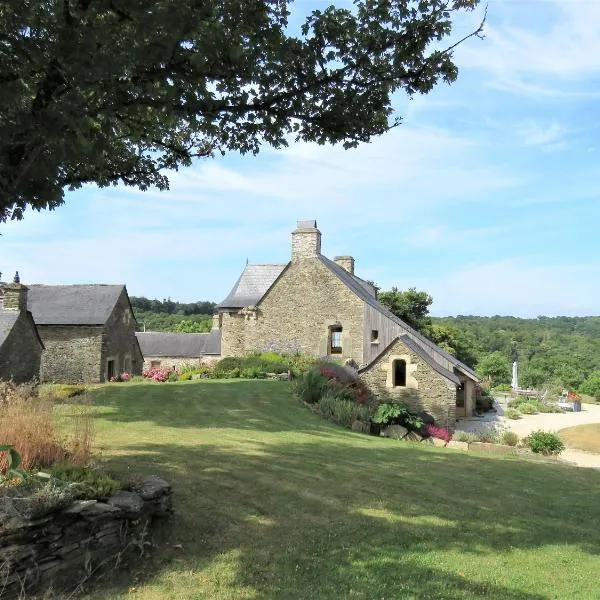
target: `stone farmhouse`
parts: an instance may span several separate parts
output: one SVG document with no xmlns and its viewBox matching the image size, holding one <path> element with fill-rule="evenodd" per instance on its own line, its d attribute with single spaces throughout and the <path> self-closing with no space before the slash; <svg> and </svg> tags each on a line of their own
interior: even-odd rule
<svg viewBox="0 0 600 600">
<path fill-rule="evenodd" d="M 359 365 L 361 376 L 379 397 L 401 399 L 417 410 L 425 410 L 434 416 L 438 422 L 453 429 L 457 416 L 471 415 L 475 405 L 475 385 L 480 381 L 471 369 L 413 329 L 393 314 L 377 300 L 377 289 L 354 273 L 355 260 L 350 256 L 341 256 L 331 260 L 321 254 L 321 234 L 314 220 L 300 221 L 292 236 L 291 262 L 284 264 L 248 264 L 226 298 L 217 306 L 223 357 L 242 355 L 252 351 L 299 352 L 315 356 L 351 361 Z"/>
<path fill-rule="evenodd" d="M 144 369 L 159 367 L 180 370 L 184 367 L 196 367 L 214 362 L 220 358 L 221 350 L 221 337 L 218 328 L 208 333 L 177 333 L 155 332 L 137 332 L 136 334 L 143 357 L 144 363 Z"/>
<path fill-rule="evenodd" d="M 31 313 L 27 308 L 27 300 L 28 288 L 20 283 L 17 274 L 13 283 L 9 284 L 0 284 L 0 380 L 11 380 L 17 383 L 21 383 L 38 378 L 44 345 L 40 337 Z"/>
<path fill-rule="evenodd" d="M 125 285 L 30 285 L 27 306 L 32 314 L 45 348 L 41 359 L 40 380 L 48 382 L 66 382 L 95 383 L 104 382 L 125 371 L 141 375 L 143 360 L 135 333 L 137 325 Z"/>
</svg>

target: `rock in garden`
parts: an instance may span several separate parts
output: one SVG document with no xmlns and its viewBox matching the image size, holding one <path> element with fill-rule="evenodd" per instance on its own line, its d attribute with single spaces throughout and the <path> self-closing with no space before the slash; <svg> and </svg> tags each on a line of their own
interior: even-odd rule
<svg viewBox="0 0 600 600">
<path fill-rule="evenodd" d="M 404 427 L 400 425 L 390 425 L 381 431 L 381 436 L 393 439 L 402 439 L 406 437 L 409 431 Z"/>
</svg>

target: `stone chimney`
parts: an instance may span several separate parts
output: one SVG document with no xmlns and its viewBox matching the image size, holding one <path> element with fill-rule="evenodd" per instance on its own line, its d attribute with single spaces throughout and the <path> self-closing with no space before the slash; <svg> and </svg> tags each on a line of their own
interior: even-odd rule
<svg viewBox="0 0 600 600">
<path fill-rule="evenodd" d="M 317 227 L 317 220 L 306 220 L 304 221 L 298 221 L 296 230 L 292 232 L 292 262 L 318 257 L 321 253 L 321 233 Z"/>
<path fill-rule="evenodd" d="M 212 330 L 219 330 L 221 327 L 221 314 L 219 313 L 214 313 L 213 316 L 212 326 Z"/>
<path fill-rule="evenodd" d="M 20 279 L 17 271 L 13 283 L 4 285 L 3 305 L 3 309 L 8 310 L 13 310 L 21 312 L 27 312 L 27 296 L 28 288 L 20 283 Z"/>
<path fill-rule="evenodd" d="M 335 263 L 344 269 L 349 273 L 354 274 L 354 269 L 355 261 L 352 256 L 336 256 L 334 259 Z"/>
</svg>

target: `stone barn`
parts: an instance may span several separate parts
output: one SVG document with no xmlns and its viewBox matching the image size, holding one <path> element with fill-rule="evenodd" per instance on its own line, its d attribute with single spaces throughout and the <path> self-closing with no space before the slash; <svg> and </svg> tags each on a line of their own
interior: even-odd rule
<svg viewBox="0 0 600 600">
<path fill-rule="evenodd" d="M 123 372 L 129 372 L 135 375 L 142 372 L 143 361 L 136 335 L 137 325 L 125 285 L 31 285 L 29 289 L 28 305 L 46 349 L 43 355 L 39 379 L 46 382 L 62 382 L 95 383 L 104 382 Z"/>
<path fill-rule="evenodd" d="M 31 313 L 27 309 L 27 302 L 28 288 L 20 283 L 17 275 L 14 282 L 10 284 L 1 284 L 2 292 L 0 296 L 0 380 L 11 380 L 18 384 L 39 378 L 40 368 L 44 346 Z"/>
<path fill-rule="evenodd" d="M 214 362 L 220 358 L 220 348 L 221 344 L 220 331 L 217 329 L 207 333 L 142 332 L 137 332 L 137 336 L 143 357 L 144 369 L 155 367 L 169 368 L 179 370 L 184 367 L 197 367 Z"/>
</svg>

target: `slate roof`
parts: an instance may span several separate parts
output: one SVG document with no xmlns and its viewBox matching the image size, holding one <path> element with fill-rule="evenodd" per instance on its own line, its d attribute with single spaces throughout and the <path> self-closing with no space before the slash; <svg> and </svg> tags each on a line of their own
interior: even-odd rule
<svg viewBox="0 0 600 600">
<path fill-rule="evenodd" d="M 433 342 L 415 330 L 395 315 L 390 311 L 365 289 L 361 282 L 366 283 L 350 273 L 326 257 L 320 256 L 321 261 L 352 291 L 362 300 L 369 305 L 377 310 L 404 329 L 411 338 L 422 347 L 426 346 L 433 350 L 442 356 L 452 364 L 459 370 L 478 381 L 479 379 L 475 372 L 465 365 L 455 357 L 442 349 Z"/>
<path fill-rule="evenodd" d="M 219 355 L 221 350 L 221 330 L 214 330 L 209 333 L 182 333 L 160 332 L 137 332 L 136 334 L 143 357 L 163 357 L 196 358 L 206 355 Z"/>
<path fill-rule="evenodd" d="M 2 346 L 8 337 L 19 316 L 19 311 L 6 310 L 0 309 L 0 347 Z"/>
<path fill-rule="evenodd" d="M 37 325 L 104 325 L 108 319 L 125 287 L 124 285 L 106 285 L 95 284 L 91 285 L 29 285 L 28 300 L 28 308 L 31 312 Z"/>
<path fill-rule="evenodd" d="M 230 308 L 241 308 L 256 305 L 287 266 L 287 264 L 248 264 L 228 295 L 217 307 L 221 309 Z"/>
</svg>

